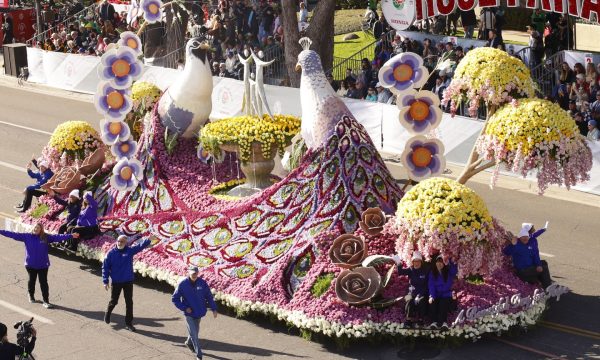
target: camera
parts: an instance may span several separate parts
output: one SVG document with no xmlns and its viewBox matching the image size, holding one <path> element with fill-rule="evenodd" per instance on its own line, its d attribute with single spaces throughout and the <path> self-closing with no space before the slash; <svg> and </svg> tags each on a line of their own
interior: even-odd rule
<svg viewBox="0 0 600 360">
<path fill-rule="evenodd" d="M 33 335 L 32 331 L 33 327 L 32 324 L 34 317 L 26 321 L 22 321 L 15 323 L 13 327 L 17 330 L 17 344 L 23 348 L 26 348 L 29 344 L 30 340 Z"/>
</svg>

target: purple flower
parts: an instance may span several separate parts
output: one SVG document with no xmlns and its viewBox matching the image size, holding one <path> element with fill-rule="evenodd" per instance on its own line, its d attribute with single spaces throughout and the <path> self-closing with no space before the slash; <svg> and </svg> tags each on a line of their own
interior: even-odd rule
<svg viewBox="0 0 600 360">
<path fill-rule="evenodd" d="M 121 121 L 117 121 L 101 120 L 100 126 L 101 132 L 101 137 L 103 142 L 107 145 L 112 145 L 119 141 L 123 141 L 128 140 L 131 134 L 129 127 L 125 122 Z"/>
<path fill-rule="evenodd" d="M 132 49 L 138 55 L 142 54 L 142 44 L 140 39 L 136 33 L 130 31 L 126 31 L 120 34 L 120 40 L 116 43 L 120 46 L 128 47 Z"/>
<path fill-rule="evenodd" d="M 98 71 L 99 77 L 103 80 L 110 81 L 111 86 L 117 89 L 125 89 L 131 87 L 133 81 L 138 79 L 141 75 L 142 71 L 142 64 L 137 60 L 137 56 L 134 50 L 126 46 L 121 46 L 123 47 L 112 48 L 106 51 L 104 55 L 101 58 L 101 64 Z"/>
<path fill-rule="evenodd" d="M 110 179 L 110 183 L 113 188 L 120 191 L 128 191 L 134 189 L 143 175 L 142 168 L 142 164 L 137 160 L 133 159 L 121 158 L 115 165 L 112 170 L 113 174 Z"/>
<path fill-rule="evenodd" d="M 399 54 L 387 61 L 382 67 L 379 72 L 379 81 L 383 87 L 389 88 L 393 93 L 398 94 L 403 91 L 408 89 L 420 87 L 424 85 L 427 79 L 428 71 L 423 65 L 423 61 L 421 57 L 414 53 L 409 52 Z"/>
<path fill-rule="evenodd" d="M 163 3 L 159 0 L 142 0 L 141 5 L 143 12 L 145 21 L 149 23 L 154 23 L 162 20 L 163 13 L 162 9 Z"/>
<path fill-rule="evenodd" d="M 412 91 L 403 95 L 397 105 L 400 109 L 399 118 L 401 125 L 405 127 L 411 134 L 422 134 L 435 129 L 440 125 L 442 117 L 442 112 L 439 106 L 440 102 L 439 98 L 430 91 L 423 90 L 418 92 Z"/>
<path fill-rule="evenodd" d="M 124 158 L 130 159 L 135 153 L 137 149 L 137 144 L 131 136 L 127 140 L 123 141 L 118 141 L 114 143 L 111 147 L 111 152 L 117 159 Z"/>
<path fill-rule="evenodd" d="M 116 89 L 112 87 L 109 81 L 102 81 L 99 85 L 96 93 L 94 97 L 94 104 L 98 112 L 110 120 L 117 121 L 123 120 L 132 108 L 131 93 L 131 89 Z"/>
<path fill-rule="evenodd" d="M 409 139 L 401 156 L 401 160 L 403 165 L 407 170 L 409 174 L 409 178 L 416 181 L 420 181 L 430 177 L 440 175 L 445 168 L 444 145 L 437 139 L 428 139 L 424 136 L 418 135 Z"/>
</svg>

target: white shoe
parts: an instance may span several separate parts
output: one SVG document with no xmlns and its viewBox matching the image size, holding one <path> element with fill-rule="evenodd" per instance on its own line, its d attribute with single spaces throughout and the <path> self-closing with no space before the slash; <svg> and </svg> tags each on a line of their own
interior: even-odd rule
<svg viewBox="0 0 600 360">
<path fill-rule="evenodd" d="M 47 302 L 43 302 L 43 307 L 47 309 L 52 309 L 53 307 L 53 305 L 52 304 Z"/>
</svg>

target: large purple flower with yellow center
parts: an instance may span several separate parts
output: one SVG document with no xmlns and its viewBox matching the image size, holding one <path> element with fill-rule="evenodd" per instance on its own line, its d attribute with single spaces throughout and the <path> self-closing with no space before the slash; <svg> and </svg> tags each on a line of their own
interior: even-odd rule
<svg viewBox="0 0 600 360">
<path fill-rule="evenodd" d="M 125 31 L 120 34 L 120 40 L 116 43 L 120 46 L 132 48 L 138 57 L 142 52 L 142 44 L 140 39 L 136 33 L 129 31 Z"/>
<path fill-rule="evenodd" d="M 127 46 L 123 46 L 119 47 L 114 47 L 105 52 L 105 53 L 101 58 L 101 63 L 99 67 L 99 77 L 103 80 L 109 81 L 112 87 L 116 89 L 125 89 L 131 87 L 133 81 L 138 79 L 142 73 L 142 64 L 137 58 L 137 56 L 134 50 Z"/>
<path fill-rule="evenodd" d="M 131 159 L 135 153 L 137 149 L 137 144 L 131 136 L 130 138 L 124 141 L 119 141 L 114 143 L 111 147 L 111 151 L 114 156 L 118 159 L 122 158 L 126 158 Z"/>
<path fill-rule="evenodd" d="M 141 7 L 143 11 L 144 16 L 144 20 L 150 23 L 154 23 L 162 20 L 163 14 L 162 5 L 163 7 L 163 2 L 160 0 L 143 0 L 141 3 Z"/>
<path fill-rule="evenodd" d="M 117 121 L 123 120 L 132 108 L 131 91 L 130 89 L 116 89 L 112 87 L 109 81 L 104 81 L 99 84 L 98 89 L 94 97 L 94 104 L 98 112 L 110 120 Z"/>
<path fill-rule="evenodd" d="M 402 97 L 397 100 L 397 105 L 400 110 L 399 115 L 400 124 L 413 134 L 423 134 L 436 128 L 440 125 L 442 117 L 442 112 L 439 106 L 441 101 L 433 92 L 423 90 L 418 92 L 412 91 L 402 94 Z"/>
<path fill-rule="evenodd" d="M 414 53 L 409 52 L 396 55 L 386 62 L 379 71 L 379 81 L 383 87 L 389 88 L 393 93 L 398 94 L 406 90 L 414 88 L 418 88 L 424 85 L 427 79 L 428 71 L 423 65 L 423 61 L 421 57 Z"/>
<path fill-rule="evenodd" d="M 409 139 L 401 156 L 401 161 L 404 167 L 407 169 L 409 178 L 416 181 L 420 181 L 430 177 L 440 175 L 445 168 L 444 145 L 437 139 L 428 139 L 424 136 L 418 135 Z"/>
<path fill-rule="evenodd" d="M 125 141 L 130 138 L 131 134 L 130 129 L 126 122 L 121 121 L 117 121 L 101 120 L 100 126 L 101 132 L 101 138 L 103 142 L 107 145 L 112 145 L 120 141 Z"/>
<path fill-rule="evenodd" d="M 142 164 L 137 160 L 133 159 L 121 158 L 115 165 L 113 168 L 110 183 L 113 188 L 122 191 L 128 191 L 132 190 L 137 186 L 143 175 Z"/>
</svg>

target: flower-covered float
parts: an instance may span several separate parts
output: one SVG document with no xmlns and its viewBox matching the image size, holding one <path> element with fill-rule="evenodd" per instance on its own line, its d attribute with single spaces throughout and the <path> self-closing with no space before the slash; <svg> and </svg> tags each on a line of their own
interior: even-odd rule
<svg viewBox="0 0 600 360">
<path fill-rule="evenodd" d="M 305 48 L 299 55 L 298 64 L 302 69 L 302 135 L 308 149 L 297 168 L 267 188 L 249 197 L 227 200 L 212 195 L 211 188 L 238 181 L 238 156 L 228 155 L 220 162 L 199 160 L 198 138 L 184 136 L 196 122 L 207 129 L 206 120 L 190 106 L 183 107 L 188 99 L 180 92 L 166 92 L 148 115 L 134 155 L 115 148 L 117 162 L 100 185 L 92 187 L 99 204 L 101 236 L 81 243 L 79 250 L 85 257 L 101 260 L 118 234 L 125 234 L 135 241 L 150 237 L 154 246 L 136 257 L 135 270 L 141 274 L 175 285 L 189 264 L 200 267 L 202 275 L 211 285 L 218 300 L 242 314 L 254 312 L 268 315 L 305 331 L 340 339 L 399 337 L 477 338 L 483 334 L 535 323 L 545 309 L 548 296 L 559 296 L 565 289 L 556 285 L 546 290 L 524 283 L 515 276 L 499 250 L 507 236 L 505 230 L 489 213 L 482 200 L 470 189 L 452 180 L 437 178 L 422 180 L 443 171 L 443 149 L 435 140 L 424 137 L 422 131 L 438 124 L 428 96 L 414 94 L 403 106 L 415 106 L 404 122 L 418 134 L 407 151 L 406 158 L 413 166 L 408 175 L 421 182 L 404 194 L 390 174 L 368 135 L 327 83 L 317 54 Z M 438 254 L 455 259 L 459 267 L 459 278 L 454 287 L 459 307 L 447 320 L 453 325 L 446 330 L 404 328 L 405 315 L 402 304 L 408 285 L 406 277 L 399 276 L 388 259 L 396 253 L 406 262 L 417 249 L 429 260 Z M 120 125 L 102 131 L 116 143 L 128 141 L 121 131 L 125 122 L 111 121 Z M 194 66 L 209 66 L 194 38 L 187 51 L 198 59 Z M 169 127 L 181 136 L 169 154 L 167 148 Z M 50 230 L 58 229 L 60 219 L 47 213 L 43 218 Z M 412 127 L 411 122 L 426 120 L 430 125 Z M 192 89 L 190 83 L 182 83 L 178 89 Z M 42 202 L 53 203 L 50 198 L 42 198 Z"/>
</svg>

